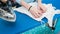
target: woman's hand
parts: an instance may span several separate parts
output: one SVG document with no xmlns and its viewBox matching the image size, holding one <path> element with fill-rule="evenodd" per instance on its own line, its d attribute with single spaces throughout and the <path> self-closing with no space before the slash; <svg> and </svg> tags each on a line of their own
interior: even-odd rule
<svg viewBox="0 0 60 34">
<path fill-rule="evenodd" d="M 36 18 L 39 18 L 42 14 L 40 10 L 38 9 L 36 8 L 38 7 L 33 7 L 33 5 L 30 9 L 30 13 Z"/>
<path fill-rule="evenodd" d="M 42 3 L 39 3 L 38 5 L 38 9 L 42 11 L 42 13 L 45 13 L 46 12 L 46 8 L 43 4 L 42 6 Z"/>
<path fill-rule="evenodd" d="M 38 7 L 33 7 L 33 6 L 30 8 L 30 5 L 22 0 L 20 4 L 26 8 L 26 9 L 30 9 L 29 8 L 31 9 L 29 10 L 32 15 L 36 18 L 38 18 L 42 15 L 42 11 L 37 8 Z"/>
</svg>

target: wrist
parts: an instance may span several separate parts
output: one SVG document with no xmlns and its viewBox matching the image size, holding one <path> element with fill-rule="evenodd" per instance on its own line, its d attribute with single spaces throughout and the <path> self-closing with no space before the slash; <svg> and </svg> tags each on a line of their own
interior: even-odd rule
<svg viewBox="0 0 60 34">
<path fill-rule="evenodd" d="M 38 5 L 41 5 L 43 3 L 39 2 Z"/>
<path fill-rule="evenodd" d="M 21 3 L 21 5 L 28 9 L 29 9 L 30 5 L 25 2 L 22 0 Z"/>
<path fill-rule="evenodd" d="M 39 3 L 38 6 L 42 6 L 42 3 Z"/>
<path fill-rule="evenodd" d="M 42 0 L 38 0 L 38 4 L 42 3 Z"/>
<path fill-rule="evenodd" d="M 32 7 L 31 5 L 28 10 L 29 12 Z"/>
</svg>

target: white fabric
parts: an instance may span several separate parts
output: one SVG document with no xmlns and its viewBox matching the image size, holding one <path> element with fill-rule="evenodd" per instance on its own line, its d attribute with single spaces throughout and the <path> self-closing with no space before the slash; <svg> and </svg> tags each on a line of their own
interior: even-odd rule
<svg viewBox="0 0 60 34">
<path fill-rule="evenodd" d="M 25 2 L 30 3 L 34 1 L 35 0 L 24 0 Z M 16 2 L 20 4 L 21 0 L 15 0 Z"/>
<path fill-rule="evenodd" d="M 52 25 L 53 16 L 56 14 L 60 14 L 60 10 L 55 10 L 55 7 L 52 6 L 52 4 L 43 4 L 47 9 L 46 13 L 45 13 L 39 18 L 34 18 L 30 12 L 25 8 L 23 6 L 15 9 L 13 10 L 17 10 L 17 11 L 25 14 L 38 21 L 41 21 L 42 18 L 46 17 L 48 20 L 49 25 L 52 26 L 51 23 Z M 30 5 L 35 6 L 37 6 L 37 3 L 35 1 L 34 3 L 30 3 Z"/>
<path fill-rule="evenodd" d="M 16 2 L 20 4 L 21 0 L 15 0 Z"/>
</svg>

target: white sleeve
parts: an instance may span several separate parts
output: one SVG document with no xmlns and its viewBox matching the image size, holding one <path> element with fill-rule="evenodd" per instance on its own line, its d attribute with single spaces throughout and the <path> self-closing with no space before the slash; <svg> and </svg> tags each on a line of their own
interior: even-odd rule
<svg viewBox="0 0 60 34">
<path fill-rule="evenodd" d="M 16 2 L 20 4 L 21 0 L 15 0 Z"/>
<path fill-rule="evenodd" d="M 33 0 L 23 0 L 28 3 L 35 1 Z M 16 2 L 20 4 L 21 0 L 16 0 Z"/>
</svg>

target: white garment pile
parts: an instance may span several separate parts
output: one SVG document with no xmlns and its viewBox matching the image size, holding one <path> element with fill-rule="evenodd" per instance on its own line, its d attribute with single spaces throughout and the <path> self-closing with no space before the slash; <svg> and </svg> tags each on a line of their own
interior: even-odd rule
<svg viewBox="0 0 60 34">
<path fill-rule="evenodd" d="M 51 23 L 52 25 L 53 16 L 56 14 L 60 14 L 60 10 L 55 10 L 56 8 L 51 5 L 53 4 L 43 4 L 47 9 L 46 13 L 45 13 L 39 18 L 34 18 L 30 12 L 25 8 L 23 6 L 15 9 L 13 10 L 17 10 L 17 11 L 25 14 L 38 21 L 41 21 L 42 18 L 46 17 L 48 20 L 49 25 L 52 26 Z M 37 6 L 37 3 L 35 2 L 33 3 L 28 3 L 33 6 Z"/>
</svg>

